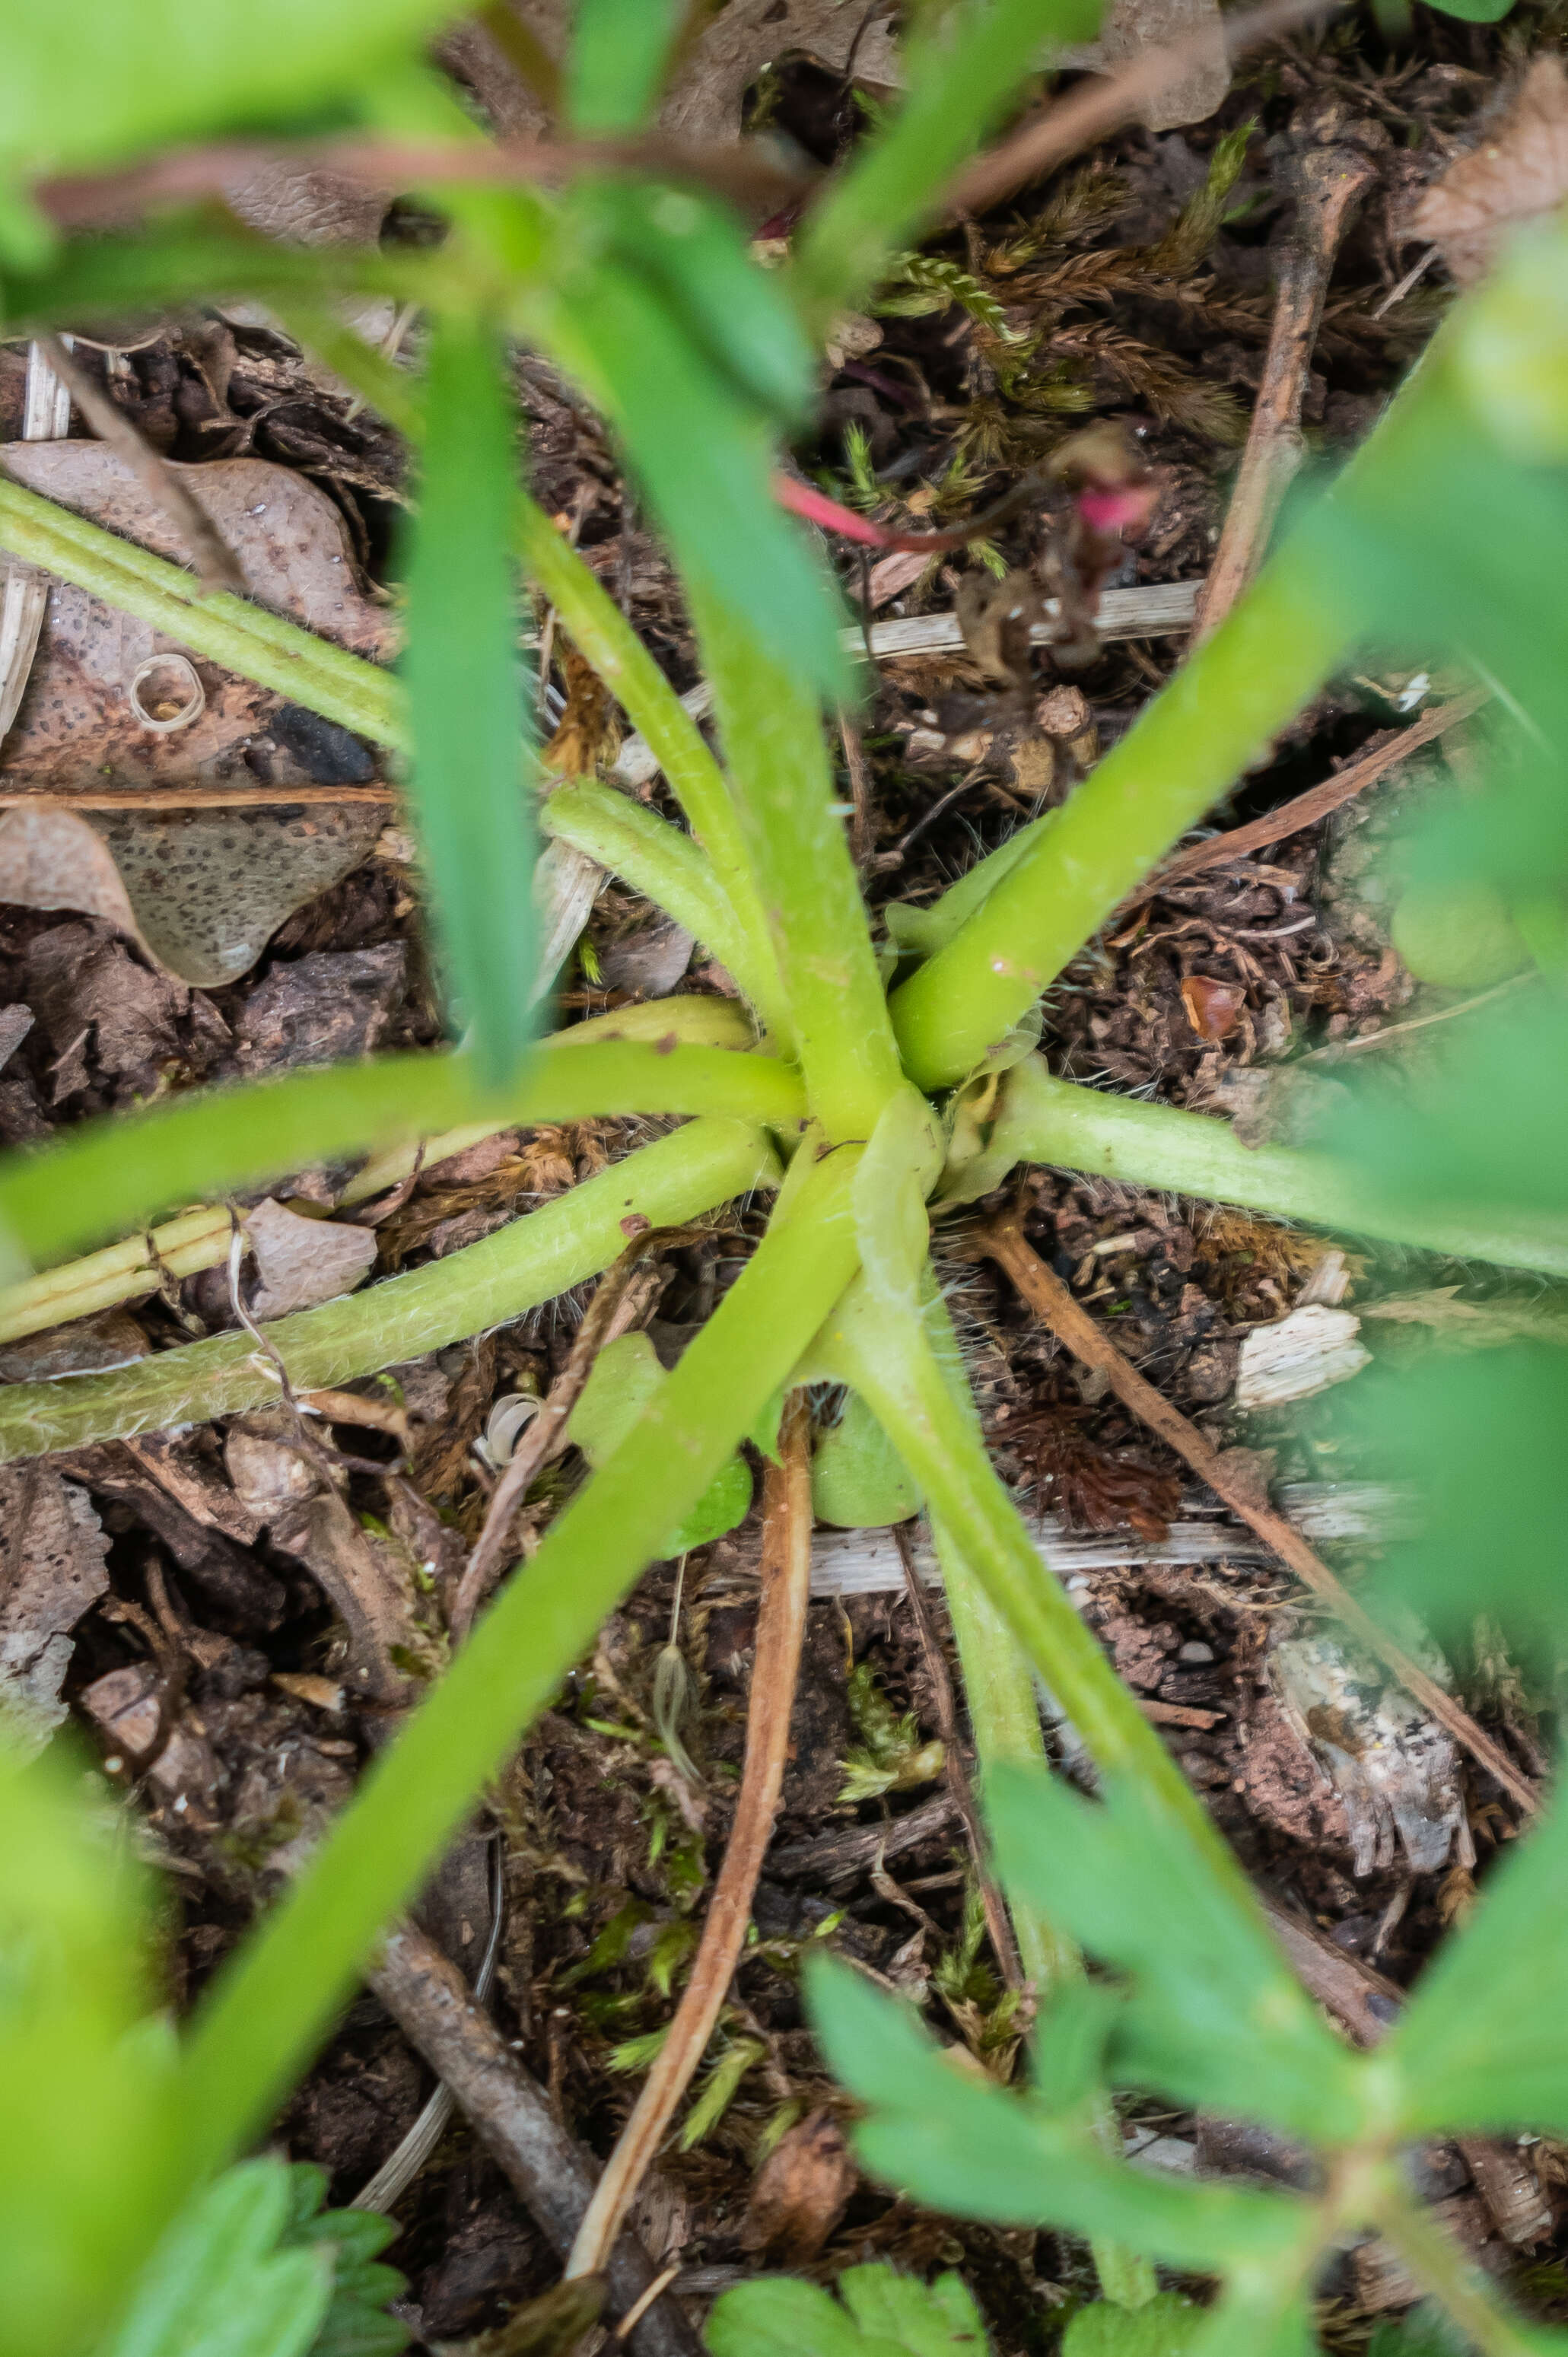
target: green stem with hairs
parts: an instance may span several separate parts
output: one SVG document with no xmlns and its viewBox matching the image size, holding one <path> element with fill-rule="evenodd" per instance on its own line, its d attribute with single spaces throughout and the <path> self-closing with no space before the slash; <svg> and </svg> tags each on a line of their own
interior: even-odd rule
<svg viewBox="0 0 1568 2357">
<path fill-rule="evenodd" d="M 817 698 L 718 600 L 695 590 L 690 593 L 704 667 L 712 681 L 728 772 L 736 796 L 784 979 L 800 1063 L 811 1109 L 831 1140 L 868 1139 L 886 1103 L 904 1083 L 843 821 L 834 810 L 832 777 Z"/>
<path fill-rule="evenodd" d="M 771 942 L 759 918 L 754 926 L 739 918 L 704 852 L 693 839 L 628 796 L 595 780 L 583 778 L 556 788 L 542 803 L 540 821 L 542 832 L 569 844 L 613 872 L 691 931 L 733 976 L 769 1031 L 784 1045 L 791 1037 L 790 1013 Z"/>
<path fill-rule="evenodd" d="M 932 1533 L 959 1655 L 983 1785 L 998 1764 L 1047 1765 L 1034 1673 L 1014 1632 L 944 1523 L 935 1519 Z M 1074 1942 L 1039 1908 L 1013 1891 L 1006 1895 L 1025 1972 L 1043 2007 L 1063 1981 L 1082 1972 L 1082 1958 Z M 940 1295 L 930 1282 L 925 1316 L 931 1347 L 954 1407 L 983 1448 L 983 1441 L 960 1347 Z M 1155 2295 L 1159 2284 L 1153 2264 L 1121 2244 L 1097 2238 L 1091 2247 L 1104 2296 L 1128 2308 L 1141 2307 Z M 1101 2129 L 1109 2152 L 1119 2154 L 1122 2136 L 1110 2099 L 1104 2099 Z"/>
<path fill-rule="evenodd" d="M 763 1134 L 741 1123 L 711 1117 L 654 1142 L 563 1195 L 465 1249 L 352 1295 L 282 1319 L 264 1330 L 295 1389 L 327 1389 L 504 1324 L 606 1268 L 642 1227 L 682 1224 L 755 1188 L 777 1185 L 779 1167 Z M 202 1421 L 276 1402 L 275 1372 L 246 1332 L 219 1336 L 99 1374 L 0 1388 L 0 1461 Z"/>
<path fill-rule="evenodd" d="M 546 565 L 551 597 L 572 635 L 614 691 L 659 757 L 703 843 L 702 849 L 629 798 L 588 779 L 559 790 L 543 806 L 542 825 L 615 870 L 693 931 L 738 981 L 783 1046 L 790 1041 L 789 1016 L 773 950 L 722 775 L 681 701 L 587 568 L 535 507 L 520 494 L 518 535 L 525 565 L 536 575 Z M 0 476 L 0 547 L 144 620 L 195 652 L 399 753 L 409 751 L 405 694 L 395 674 L 240 597 L 222 593 L 203 597 L 189 573 Z"/>
<path fill-rule="evenodd" d="M 553 608 L 573 642 L 648 743 L 710 862 L 720 888 L 753 942 L 750 963 L 761 974 L 758 1007 L 774 1034 L 788 1045 L 782 996 L 754 877 L 723 774 L 698 726 L 657 662 L 592 570 L 536 502 L 520 490 L 515 503 L 514 541 L 524 573 Z M 298 339 L 326 361 L 381 415 L 412 441 L 420 439 L 424 409 L 421 386 L 323 310 L 293 306 L 285 316 Z"/>
<path fill-rule="evenodd" d="M 413 1054 L 303 1073 L 243 1088 L 196 1092 L 145 1114 L 109 1118 L 39 1154 L 13 1156 L 0 1173 L 0 1224 L 38 1259 L 96 1229 L 120 1230 L 188 1198 L 199 1185 L 217 1193 L 371 1146 L 474 1127 L 473 1115 L 485 1114 L 484 1129 L 631 1114 L 718 1115 L 793 1131 L 804 1117 L 804 1096 L 793 1069 L 768 1058 L 708 1046 L 679 1045 L 671 1023 L 668 1046 L 651 1039 L 544 1046 L 515 1085 L 495 1092 L 478 1088 L 467 1056 Z M 41 1279 L 0 1289 L 0 1318 Z M 343 1200 L 360 1200 L 369 1189 L 347 1189 Z"/>
<path fill-rule="evenodd" d="M 753 1426 L 795 1364 L 855 1268 L 857 1245 L 848 1194 L 856 1157 L 850 1150 L 813 1165 L 779 1210 L 763 1243 L 630 1434 L 553 1525 L 536 1556 L 518 1571 L 396 1743 L 372 1768 L 348 1810 L 270 1919 L 199 2005 L 187 2052 L 188 2105 L 199 2160 L 216 2167 L 259 2131 L 328 2029 L 379 1931 L 412 1895 L 486 1779 L 493 1775 L 616 1604 Z"/>
<path fill-rule="evenodd" d="M 1455 1256 L 1568 1275 L 1568 1219 L 1523 1211 L 1509 1214 L 1490 1206 L 1442 1213 L 1380 1199 L 1364 1174 L 1321 1153 L 1277 1146 L 1245 1146 L 1222 1119 L 1120 1097 L 1052 1077 L 1038 1058 L 1028 1058 L 1005 1077 L 986 1167 L 998 1177 L 1015 1163 L 1044 1165 L 1112 1178 L 1129 1185 L 1170 1191 Z"/>
<path fill-rule="evenodd" d="M 408 750 L 405 694 L 393 675 L 240 597 L 220 591 L 203 597 L 193 576 L 0 475 L 0 549 L 77 586 L 121 610 L 132 613 L 185 647 L 332 720 L 348 729 L 403 752 Z"/>
<path fill-rule="evenodd" d="M 1337 584 L 1316 565 L 1288 552 L 1271 562 L 1248 597 L 1182 670 L 1006 870 L 955 936 L 895 992 L 890 1008 L 908 1071 L 923 1089 L 950 1085 L 964 1078 L 1009 1031 L 1181 835 L 1197 822 L 1314 692 L 1354 641 L 1359 619 Z"/>
<path fill-rule="evenodd" d="M 901 1311 L 875 1299 L 863 1278 L 848 1290 L 822 1331 L 821 1348 L 873 1409 L 959 1553 L 1064 1711 L 1101 1770 L 1136 1778 L 1151 1805 L 1178 1823 L 1212 1867 L 1232 1887 L 1247 1888 L 1234 1859 L 1159 1738 L 1142 1714 L 1058 1583 L 1041 1563 L 1027 1528 L 993 1467 L 981 1437 L 948 1387 L 926 1320 L 915 1310 Z"/>
</svg>

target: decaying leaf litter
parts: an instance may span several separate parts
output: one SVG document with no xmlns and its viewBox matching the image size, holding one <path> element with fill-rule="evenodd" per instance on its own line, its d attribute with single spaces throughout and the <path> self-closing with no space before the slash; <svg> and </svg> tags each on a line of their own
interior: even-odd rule
<svg viewBox="0 0 1568 2357">
<path fill-rule="evenodd" d="M 801 478 L 894 534 L 950 528 L 1036 472 L 1087 423 L 1115 419 L 1154 497 L 1122 587 L 1204 581 L 1259 393 L 1264 522 L 1296 458 L 1350 447 L 1442 308 L 1445 274 L 1470 275 L 1492 222 L 1560 197 L 1561 72 L 1538 59 L 1520 105 L 1528 163 L 1501 188 L 1461 155 L 1552 31 L 1535 16 L 1486 35 L 1431 20 L 1402 48 L 1351 23 L 1266 48 L 1200 118 L 1129 131 L 908 258 L 870 314 L 838 325 Z M 466 1557 L 528 1411 L 564 1373 L 581 1304 L 570 1299 L 433 1360 L 193 1432 L 102 1444 L 7 1471 L 5 1674 L 45 1727 L 67 1701 L 130 1791 L 179 1892 L 181 1987 L 199 1986 L 446 1655 Z M 408 842 L 371 748 L 201 663 L 199 713 L 177 668 L 127 683 L 175 648 L 57 584 L 30 681 L 2 754 L 6 1142 L 193 1081 L 286 1069 L 440 1036 Z M 992 1275 L 955 1253 L 952 1296 L 1002 1468 L 1033 1496 L 1089 1618 L 1298 1941 L 1303 1978 L 1339 2018 L 1388 2010 L 1520 1811 L 1301 1591 Z M 988 2068 L 1009 2069 L 1020 2028 L 938 1740 L 944 1706 L 887 1541 L 820 1533 L 779 1826 L 759 1869 L 748 1947 L 681 2126 L 637 2191 L 629 2223 L 693 2304 L 771 2259 L 834 2275 L 868 2257 L 961 2268 L 1002 2346 L 1024 2345 L 1085 2280 L 1075 2247 L 939 2219 L 855 2181 L 795 1991 L 800 1954 L 827 1939 L 932 2008 Z M 553 2120 L 607 2156 L 692 1962 L 733 1815 L 756 1636 L 757 1512 L 734 1534 L 650 1575 L 536 1732 L 421 1909 L 425 1934 L 467 1970 L 500 1930 L 492 2012 Z M 1235 799 L 1249 840 L 1146 895 L 1075 967 L 1046 1012 L 1056 1070 L 1234 1118 L 1243 1136 L 1289 1135 L 1343 1055 L 1481 994 L 1422 989 L 1392 947 L 1371 849 L 1442 761 L 1464 774 L 1465 716 L 1436 731 L 1445 682 L 1365 676 L 1322 696 Z M 1036 1173 L 1018 1209 L 1027 1241 L 1163 1394 L 1347 1571 L 1420 1502 L 1366 1490 L 1331 1405 L 1369 1346 L 1385 1356 L 1552 1324 L 1555 1304 L 1458 1268 L 1332 1253 L 1316 1237 L 1096 1181 Z M 1071 669 L 1007 636 L 1012 607 L 1052 590 L 1050 491 L 966 553 L 844 560 L 846 594 L 885 620 L 960 613 L 947 652 L 892 660 L 846 728 L 845 773 L 874 894 L 918 903 L 1082 775 L 1180 658 L 1182 636 L 1128 637 Z M 404 489 L 400 445 L 262 317 L 201 316 L 76 356 L 216 520 L 254 593 L 361 652 L 390 652 L 396 621 L 378 584 Z M 349 1171 L 315 1170 L 209 1221 L 201 1243 L 134 1254 L 89 1317 L 7 1329 L 6 1381 L 113 1365 L 462 1247 L 608 1164 L 629 1125 L 599 1123 L 449 1141 L 360 1201 Z M 730 0 L 684 103 L 708 136 L 769 123 L 825 163 L 897 81 L 897 52 L 875 10 L 853 59 L 839 9 L 773 11 Z M 459 2121 L 398 2201 L 412 2322 L 428 2339 L 474 2334 L 556 2280 L 553 2244 Z M 699 686 L 674 582 L 598 428 L 542 363 L 521 361 L 532 483 L 685 692 Z M 392 2155 L 431 2085 L 377 1997 L 364 1996 L 279 2129 L 350 2199 Z M 729 977 L 610 885 L 555 993 L 564 1023 L 679 990 L 723 1000 Z M 1490 2266 L 1551 2258 L 1556 2154 L 1434 2153 L 1430 2190 Z M 657 1252 L 644 1331 L 666 1365 L 736 1273 L 756 1222 L 743 1205 L 725 1225 Z M 6 468 L 167 554 L 178 542 L 77 419 Z M 1482 1627 L 1469 1659 L 1444 1665 L 1526 1790 L 1542 1768 L 1537 1694 Z M 612 711 L 544 614 L 560 766 L 610 768 L 620 750 Z M 1417 729 L 1428 739 L 1337 816 L 1271 838 L 1265 822 L 1305 788 Z M 509 135 L 528 128 L 528 93 L 480 24 L 446 45 L 451 69 Z M 1211 2122 L 1129 2120 L 1153 2165 L 1282 2172 L 1289 2155 L 1229 2152 Z M 1305 257 L 1291 209 L 1324 156 L 1354 159 L 1357 203 Z M 1348 2255 L 1336 2320 L 1348 2341 L 1410 2290 L 1368 2251 Z M 1270 345 L 1282 253 L 1322 312 L 1304 374 Z M 575 1478 L 570 1457 L 541 1472 L 514 1526 L 525 1551 Z M 1295 1373 L 1244 1415 L 1236 1383 L 1258 1337 Z M 19 438 L 32 361 L 0 353 L 5 432 Z M 261 225 L 332 235 L 322 188 Z M 128 806 L 88 814 L 98 847 L 55 815 L 70 795 Z M 383 234 L 423 234 L 417 207 L 386 199 Z M 1312 1340 L 1312 1311 L 1336 1318 L 1337 1358 Z"/>
</svg>

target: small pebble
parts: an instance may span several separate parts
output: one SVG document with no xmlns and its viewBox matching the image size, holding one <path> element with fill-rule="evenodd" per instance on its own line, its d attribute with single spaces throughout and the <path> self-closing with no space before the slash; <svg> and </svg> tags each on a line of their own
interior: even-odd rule
<svg viewBox="0 0 1568 2357">
<path fill-rule="evenodd" d="M 1177 1660 L 1183 1663 L 1198 1664 L 1213 1663 L 1216 1657 L 1212 1647 L 1200 1641 L 1188 1641 L 1178 1649 Z"/>
</svg>

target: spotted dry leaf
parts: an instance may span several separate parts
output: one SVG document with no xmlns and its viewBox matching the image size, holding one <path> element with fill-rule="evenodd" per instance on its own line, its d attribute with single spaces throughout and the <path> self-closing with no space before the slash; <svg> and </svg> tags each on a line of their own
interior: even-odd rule
<svg viewBox="0 0 1568 2357">
<path fill-rule="evenodd" d="M 1568 77 L 1559 58 L 1547 55 L 1535 60 L 1507 113 L 1490 125 L 1477 146 L 1457 159 L 1426 192 L 1409 221 L 1410 235 L 1439 245 L 1453 278 L 1466 285 L 1486 272 L 1509 230 L 1556 210 L 1568 196 Z"/>
</svg>

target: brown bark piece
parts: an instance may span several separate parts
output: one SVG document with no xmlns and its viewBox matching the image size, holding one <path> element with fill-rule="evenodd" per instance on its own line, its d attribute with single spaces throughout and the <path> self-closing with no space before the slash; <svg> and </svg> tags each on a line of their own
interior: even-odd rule
<svg viewBox="0 0 1568 2357">
<path fill-rule="evenodd" d="M 1509 230 L 1556 210 L 1568 193 L 1568 77 L 1558 56 L 1545 55 L 1535 59 L 1507 113 L 1492 124 L 1471 152 L 1457 158 L 1423 197 L 1407 223 L 1410 237 L 1438 244 L 1453 278 L 1464 285 L 1482 276 Z"/>
</svg>

